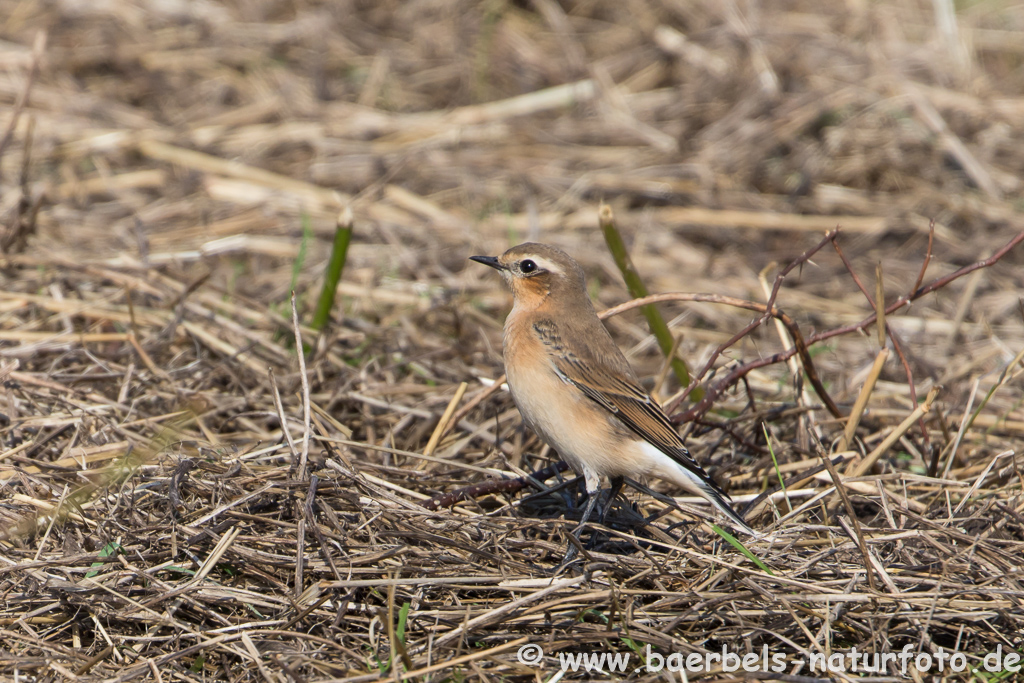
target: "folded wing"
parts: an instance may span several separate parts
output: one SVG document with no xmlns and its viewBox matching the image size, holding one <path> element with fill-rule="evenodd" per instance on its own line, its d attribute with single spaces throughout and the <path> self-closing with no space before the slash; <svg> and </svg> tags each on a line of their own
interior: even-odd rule
<svg viewBox="0 0 1024 683">
<path fill-rule="evenodd" d="M 634 433 L 654 446 L 689 473 L 689 478 L 704 492 L 706 497 L 743 529 L 753 535 L 757 535 L 728 504 L 728 496 L 691 455 L 661 406 L 632 378 L 620 372 L 608 372 L 602 363 L 581 359 L 563 344 L 557 326 L 552 321 L 543 321 L 533 326 L 539 337 L 553 352 L 555 369 L 563 380 L 574 385 L 589 398 L 613 414 Z"/>
</svg>

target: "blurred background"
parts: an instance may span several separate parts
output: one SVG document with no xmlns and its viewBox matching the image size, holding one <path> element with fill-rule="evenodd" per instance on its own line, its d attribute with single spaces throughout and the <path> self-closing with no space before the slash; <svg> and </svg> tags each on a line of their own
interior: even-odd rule
<svg viewBox="0 0 1024 683">
<path fill-rule="evenodd" d="M 838 225 L 849 257 L 873 290 L 874 266 L 881 261 L 888 301 L 910 289 L 919 274 L 934 221 L 934 256 L 926 280 L 991 253 L 1021 227 L 1024 126 L 1024 6 L 1002 1 L 800 2 L 590 0 L 349 2 L 210 1 L 59 2 L 0 0 L 0 92 L 5 124 L 17 115 L 0 160 L 0 217 L 8 256 L 51 257 L 121 268 L 159 268 L 172 277 L 266 304 L 281 303 L 295 287 L 305 308 L 318 285 L 338 213 L 346 205 L 354 209 L 355 233 L 342 285 L 347 315 L 375 322 L 411 311 L 440 318 L 418 329 L 426 339 L 444 323 L 440 347 L 456 339 L 477 350 L 480 334 L 460 324 L 463 313 L 487 323 L 489 348 L 473 360 L 484 375 L 498 362 L 496 327 L 510 301 L 493 275 L 466 262 L 471 253 L 493 254 L 524 240 L 561 245 L 585 264 L 600 308 L 628 298 L 596 225 L 598 203 L 609 202 L 638 269 L 652 291 L 702 291 L 765 300 L 758 274 L 767 266 L 786 263 Z M 978 364 L 1013 357 L 1008 339 L 1021 337 L 1020 270 L 1003 267 L 959 281 L 892 324 L 910 340 L 918 368 L 935 380 L 950 379 L 945 359 L 954 344 Z M 870 308 L 830 249 L 787 279 L 778 302 L 805 325 L 818 329 L 860 320 Z M 748 314 L 702 304 L 668 309 L 685 357 L 698 360 L 749 320 Z M 822 361 L 840 387 L 873 357 L 872 345 L 855 338 L 838 341 Z M 635 314 L 610 323 L 635 361 L 656 373 L 660 356 Z M 761 353 L 748 343 L 738 353 Z"/>
<path fill-rule="evenodd" d="M 525 635 L 549 640 L 556 623 L 560 648 L 607 642 L 610 627 L 569 603 L 515 613 L 462 643 L 469 612 L 506 604 L 510 593 L 474 587 L 399 588 L 399 598 L 341 580 L 447 576 L 534 576 L 564 558 L 563 505 L 532 512 L 500 493 L 428 514 L 427 498 L 549 466 L 554 458 L 523 428 L 508 395 L 487 388 L 501 373 L 501 325 L 511 299 L 493 272 L 466 259 L 532 239 L 560 245 L 583 264 L 599 310 L 630 299 L 597 223 L 599 204 L 609 204 L 634 262 L 651 292 L 708 292 L 764 302 L 777 272 L 833 229 L 867 293 L 891 303 L 915 287 L 990 255 L 1024 229 L 1024 4 L 1000 0 L 648 0 L 338 0 L 0 0 L 0 462 L 0 529 L 18 529 L 3 561 L 29 563 L 0 575 L 3 624 L 36 624 L 17 665 L 46 671 L 56 661 L 127 678 L 150 673 L 146 662 L 126 666 L 111 643 L 133 642 L 162 665 L 187 654 L 176 630 L 156 643 L 141 612 L 125 618 L 126 603 L 79 580 L 106 552 L 109 584 L 204 631 L 231 622 L 287 629 L 309 614 L 326 638 L 349 632 L 330 657 L 299 656 L 307 641 L 254 633 L 265 653 L 295 648 L 294 670 L 377 680 L 396 645 L 383 645 L 379 616 L 404 604 L 416 666 L 454 656 Z M 937 586 L 915 603 L 879 601 L 875 585 L 849 613 L 867 625 L 834 630 L 844 642 L 920 646 L 929 627 L 938 643 L 988 652 L 1022 629 L 1013 613 L 1015 545 L 991 549 L 979 537 L 1020 527 L 1018 468 L 999 463 L 1024 435 L 1024 396 L 1008 367 L 1024 344 L 1022 252 L 1016 247 L 1000 261 L 923 297 L 887 319 L 905 354 L 886 363 L 853 448 L 866 453 L 888 437 L 932 387 L 943 385 L 935 408 L 878 461 L 879 472 L 911 478 L 861 482 L 855 502 L 867 522 L 888 531 L 927 514 L 945 546 L 914 531 L 880 548 L 902 591 Z M 720 570 L 714 544 L 683 515 L 689 555 L 607 554 L 604 567 L 642 605 L 635 612 L 594 591 L 586 598 L 662 648 L 675 645 L 661 631 L 758 644 L 751 632 L 786 632 L 775 644 L 811 646 L 792 607 L 765 609 L 764 596 L 804 590 L 795 579 L 753 590 L 752 575 Z M 816 429 L 828 447 L 843 428 L 780 364 L 755 369 L 689 431 L 687 444 L 723 485 L 746 498 L 821 464 L 806 436 Z M 809 334 L 857 323 L 874 310 L 830 244 L 786 277 L 776 302 Z M 866 590 L 864 556 L 809 516 L 762 556 L 812 589 Z M 331 324 L 321 338 L 306 327 L 310 372 L 299 373 L 288 302 L 294 289 L 301 322 L 309 321 L 340 211 L 355 216 L 352 242 Z M 709 303 L 663 305 L 683 357 L 696 369 L 756 314 Z M 827 392 L 846 410 L 862 387 L 881 343 L 873 326 L 811 347 Z M 679 390 L 651 336 L 641 315 L 633 310 L 607 323 L 645 382 L 667 397 Z M 76 515 L 36 545 L 14 546 L 71 487 L 130 476 L 108 496 L 74 499 Z M 771 356 L 791 343 L 765 324 L 723 354 L 715 368 Z M 180 668 L 238 681 L 250 659 L 239 649 L 224 660 L 181 659 Z M 234 540 L 224 565 L 193 593 L 203 605 L 161 602 L 203 562 L 207 572 Z M 320 440 L 297 471 L 295 439 L 304 433 L 301 377 L 306 377 Z M 185 438 L 160 436 L 185 406 L 198 413 Z M 966 407 L 975 407 L 974 431 L 957 431 Z M 146 570 L 146 577 L 111 559 L 119 551 Z M 101 608 L 106 630 L 100 636 L 85 619 Z M 939 587 L 958 596 L 955 609 L 937 601 Z M 963 482 L 912 479 L 929 471 Z M 460 406 L 445 433 L 447 405 Z M 66 566 L 71 588 L 53 578 Z"/>
</svg>

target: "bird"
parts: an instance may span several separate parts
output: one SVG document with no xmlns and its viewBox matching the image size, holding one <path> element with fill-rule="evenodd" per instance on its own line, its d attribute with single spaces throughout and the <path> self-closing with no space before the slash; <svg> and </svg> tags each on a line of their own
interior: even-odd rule
<svg viewBox="0 0 1024 683">
<path fill-rule="evenodd" d="M 693 457 L 659 403 L 648 393 L 598 316 L 587 292 L 583 268 L 568 254 L 555 246 L 527 242 L 511 248 L 499 256 L 470 256 L 471 260 L 498 270 L 513 294 L 513 306 L 503 325 L 503 353 L 508 388 L 525 423 L 584 479 L 588 499 L 574 536 L 578 540 L 597 503 L 604 477 L 609 478 L 611 491 L 607 506 L 618 493 L 625 478 L 658 477 L 709 500 L 738 529 L 754 537 L 760 537 L 731 506 L 729 497 Z M 575 554 L 572 546 L 566 562 Z"/>
</svg>

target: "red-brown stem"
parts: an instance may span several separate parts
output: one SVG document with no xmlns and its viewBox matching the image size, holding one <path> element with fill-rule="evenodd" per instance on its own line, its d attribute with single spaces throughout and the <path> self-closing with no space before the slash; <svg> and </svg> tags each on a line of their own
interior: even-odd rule
<svg viewBox="0 0 1024 683">
<path fill-rule="evenodd" d="M 909 294 L 900 297 L 886 308 L 886 316 L 903 307 L 908 303 L 939 289 L 953 281 L 976 270 L 988 267 L 997 262 L 1013 248 L 1024 241 L 1024 232 L 1020 232 L 1005 245 L 998 250 L 990 257 L 966 266 L 933 281 Z M 838 336 L 865 329 L 876 321 L 876 313 L 872 313 L 859 322 L 812 335 L 807 340 L 809 345 Z"/>
<path fill-rule="evenodd" d="M 685 411 L 672 416 L 673 422 L 677 423 L 689 421 L 703 415 L 718 397 L 730 386 L 753 370 L 787 360 L 797 353 L 796 349 L 792 348 L 769 357 L 759 359 L 735 368 L 713 386 L 707 387 L 704 399 L 696 405 Z M 923 287 L 918 287 L 911 293 L 900 297 L 886 308 L 887 315 L 898 310 L 910 302 L 939 289 L 953 281 L 973 271 L 991 266 L 1024 240 L 1024 232 L 1021 232 L 989 257 L 964 267 L 934 280 Z M 811 335 L 807 341 L 808 346 L 834 337 L 865 329 L 876 321 L 876 314 L 872 313 L 858 323 Z M 622 305 L 604 313 L 609 315 L 625 310 Z"/>
<path fill-rule="evenodd" d="M 904 369 L 907 378 L 910 397 L 913 404 L 917 405 L 917 393 L 912 371 L 899 339 L 886 319 L 885 330 Z M 833 242 L 833 246 L 851 277 L 867 300 L 871 308 L 877 311 L 875 301 L 860 279 L 838 242 Z M 923 416 L 919 422 L 924 442 L 928 443 L 929 439 Z M 922 276 L 927 264 L 927 259 L 921 271 Z"/>
<path fill-rule="evenodd" d="M 601 315 L 603 319 L 638 306 L 667 301 L 685 301 L 719 303 L 766 314 L 779 320 L 786 327 L 794 341 L 794 348 L 787 358 L 795 354 L 799 355 L 809 382 L 830 412 L 836 417 L 840 417 L 841 413 L 827 392 L 817 373 L 806 344 L 795 321 L 777 308 L 770 309 L 764 304 L 722 295 L 681 293 L 665 293 L 637 299 L 604 311 Z M 748 325 L 718 349 L 696 378 L 698 380 L 705 375 L 718 355 L 727 347 L 747 334 L 761 323 L 759 318 Z M 706 395 L 697 406 L 706 406 L 700 415 L 714 402 Z M 666 410 L 671 410 L 673 406 L 666 406 Z"/>
<path fill-rule="evenodd" d="M 819 243 L 796 258 L 777 275 L 767 302 L 765 306 L 765 314 L 745 327 L 715 350 L 698 375 L 696 375 L 682 393 L 665 407 L 668 412 L 673 411 L 699 384 L 723 352 L 770 318 L 772 310 L 783 280 L 792 270 L 806 262 L 827 244 L 835 241 L 841 229 L 838 227 L 827 233 Z"/>
<path fill-rule="evenodd" d="M 934 238 L 935 222 L 933 218 L 930 222 L 929 227 L 928 242 L 925 257 L 914 285 L 911 291 L 916 291 L 920 287 L 929 264 L 932 257 L 933 241 Z"/>
<path fill-rule="evenodd" d="M 777 274 L 773 287 L 766 305 L 768 309 L 773 308 L 783 280 L 792 270 L 806 262 L 827 244 L 835 241 L 839 234 L 841 228 L 838 227 L 828 232 L 820 242 L 815 246 L 806 251 L 794 260 L 785 268 Z M 759 320 L 763 325 L 771 316 L 767 313 Z"/>
</svg>

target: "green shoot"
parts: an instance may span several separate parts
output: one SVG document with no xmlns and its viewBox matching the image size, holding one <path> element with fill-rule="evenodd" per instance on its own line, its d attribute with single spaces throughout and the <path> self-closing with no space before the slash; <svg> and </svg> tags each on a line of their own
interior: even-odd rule
<svg viewBox="0 0 1024 683">
<path fill-rule="evenodd" d="M 766 441 L 767 446 L 772 459 L 773 464 L 779 483 L 781 489 L 786 500 L 788 508 L 792 511 L 792 506 L 789 500 L 784 480 L 775 455 L 770 436 L 768 432 L 766 424 L 762 422 L 762 426 Z"/>
<path fill-rule="evenodd" d="M 348 250 L 352 234 L 353 219 L 351 209 L 347 208 L 339 215 L 331 253 L 325 272 L 323 286 L 317 302 L 311 326 L 314 330 L 322 330 L 330 319 L 330 313 L 334 304 L 337 287 L 341 279 L 346 263 Z"/>
<path fill-rule="evenodd" d="M 714 531 L 755 564 L 759 568 L 768 574 L 774 576 L 774 573 L 758 558 L 737 539 L 728 532 L 713 523 L 711 526 Z"/>
<path fill-rule="evenodd" d="M 648 295 L 648 291 L 631 261 L 621 236 L 615 224 L 611 208 L 606 205 L 602 205 L 599 212 L 599 221 L 606 243 L 625 282 L 630 295 L 634 298 L 641 298 Z M 648 323 L 649 328 L 667 359 L 672 354 L 676 344 L 670 329 L 658 310 L 654 305 L 641 306 L 641 311 Z M 670 359 L 673 372 L 681 387 L 687 387 L 690 383 L 690 372 L 685 362 L 676 356 Z M 697 401 L 703 397 L 703 391 L 697 386 L 689 395 L 690 400 Z"/>
</svg>

